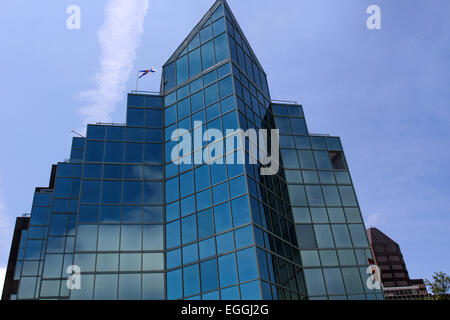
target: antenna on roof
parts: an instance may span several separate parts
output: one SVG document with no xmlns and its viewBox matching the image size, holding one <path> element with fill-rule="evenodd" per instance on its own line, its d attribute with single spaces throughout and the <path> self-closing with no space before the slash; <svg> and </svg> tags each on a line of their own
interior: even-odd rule
<svg viewBox="0 0 450 320">
<path fill-rule="evenodd" d="M 86 138 L 81 134 L 79 133 L 74 130 L 71 130 L 71 133 L 74 134 L 78 135 L 79 137 Z"/>
</svg>

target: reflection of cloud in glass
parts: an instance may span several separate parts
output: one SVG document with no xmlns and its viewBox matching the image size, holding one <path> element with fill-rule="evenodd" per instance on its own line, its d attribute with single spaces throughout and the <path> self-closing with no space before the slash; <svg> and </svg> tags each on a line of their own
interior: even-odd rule
<svg viewBox="0 0 450 320">
<path fill-rule="evenodd" d="M 143 240 L 144 250 L 162 250 L 163 248 L 163 226 L 161 225 L 147 225 L 145 226 L 144 227 L 144 238 Z"/>
<path fill-rule="evenodd" d="M 163 195 L 162 190 L 163 186 L 161 182 L 146 182 L 144 185 L 144 203 L 147 204 L 161 204 L 163 201 Z"/>
</svg>

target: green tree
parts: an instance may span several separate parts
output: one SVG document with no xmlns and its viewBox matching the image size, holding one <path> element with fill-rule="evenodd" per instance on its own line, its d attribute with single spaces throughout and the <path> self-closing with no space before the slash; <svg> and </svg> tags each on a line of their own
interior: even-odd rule
<svg viewBox="0 0 450 320">
<path fill-rule="evenodd" d="M 432 277 L 432 281 L 426 280 L 425 279 L 425 284 L 429 287 L 435 299 L 445 299 L 446 295 L 450 288 L 450 277 L 445 273 L 441 271 L 439 272 L 435 272 Z"/>
</svg>

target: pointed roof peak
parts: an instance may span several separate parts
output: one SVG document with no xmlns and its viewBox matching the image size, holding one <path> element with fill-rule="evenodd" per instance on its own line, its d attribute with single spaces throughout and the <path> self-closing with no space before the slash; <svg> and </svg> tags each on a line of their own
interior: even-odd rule
<svg viewBox="0 0 450 320">
<path fill-rule="evenodd" d="M 172 55 L 166 62 L 164 65 L 165 66 L 176 60 L 178 57 L 184 50 L 193 39 L 196 35 L 203 27 L 208 20 L 215 12 L 220 6 L 221 4 L 225 3 L 225 0 L 216 0 L 214 3 L 197 24 L 184 40 L 182 42 Z"/>
<path fill-rule="evenodd" d="M 240 34 L 243 42 L 251 55 L 260 69 L 265 73 L 264 69 L 257 58 L 247 39 L 246 38 L 226 0 L 216 0 L 214 3 L 185 39 L 182 42 L 172 55 L 166 62 L 164 65 L 164 67 L 173 62 L 180 56 L 183 55 L 186 49 L 191 42 L 203 28 L 207 25 L 210 18 L 212 22 L 221 18 L 219 17 L 225 16 L 233 25 Z"/>
</svg>

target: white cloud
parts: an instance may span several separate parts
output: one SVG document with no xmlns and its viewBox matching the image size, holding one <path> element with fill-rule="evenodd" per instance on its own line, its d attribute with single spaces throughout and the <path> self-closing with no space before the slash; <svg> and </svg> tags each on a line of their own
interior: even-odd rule
<svg viewBox="0 0 450 320">
<path fill-rule="evenodd" d="M 131 74 L 136 56 L 136 50 L 141 42 L 141 37 L 143 33 L 143 26 L 148 7 L 148 0 L 109 0 L 105 10 L 105 19 L 104 23 L 99 30 L 97 36 L 100 48 L 100 63 L 99 70 L 93 77 L 95 88 L 88 91 L 81 92 L 80 96 L 88 101 L 87 105 L 81 108 L 80 112 L 83 116 L 83 120 L 84 124 L 100 122 L 112 122 L 111 114 L 116 108 L 117 103 L 121 101 L 126 88 L 126 84 Z"/>
<path fill-rule="evenodd" d="M 3 289 L 4 282 L 6 274 L 6 268 L 0 268 L 0 297 L 1 297 Z"/>
<path fill-rule="evenodd" d="M 365 217 L 364 221 L 367 228 L 373 227 L 377 227 L 379 228 L 381 223 L 383 219 L 381 214 L 377 213 L 372 213 L 374 214 L 369 214 Z"/>
</svg>

